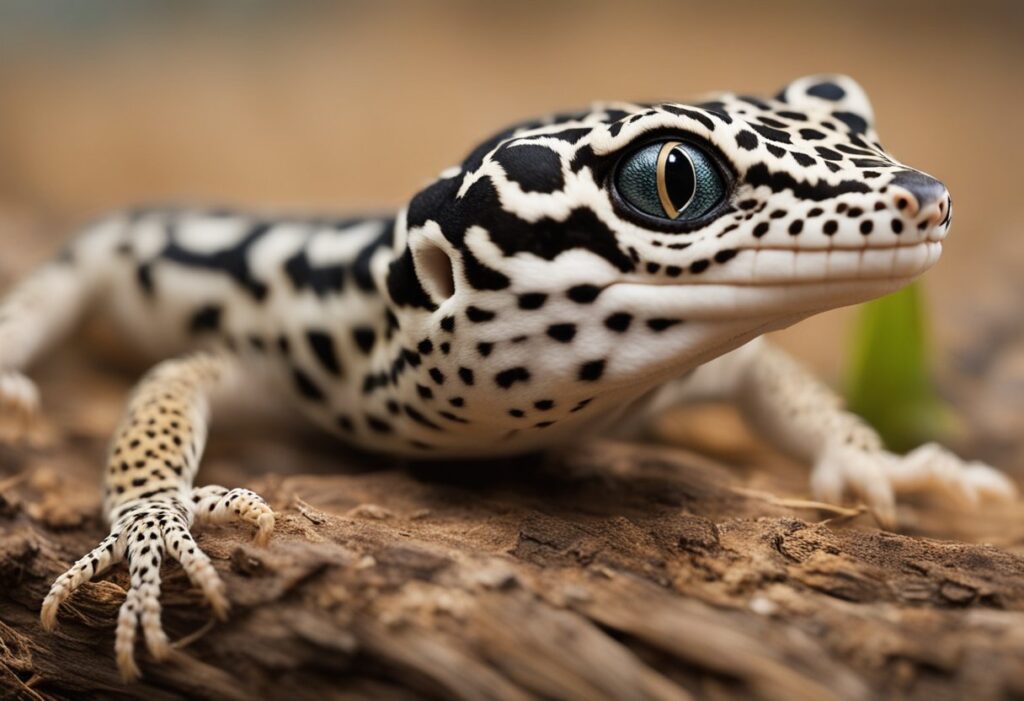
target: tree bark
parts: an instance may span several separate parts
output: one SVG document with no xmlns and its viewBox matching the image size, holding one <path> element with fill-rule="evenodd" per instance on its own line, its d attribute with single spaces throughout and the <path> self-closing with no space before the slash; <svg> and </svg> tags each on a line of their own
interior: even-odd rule
<svg viewBox="0 0 1024 701">
<path fill-rule="evenodd" d="M 283 435 L 215 437 L 205 479 L 234 486 L 243 482 L 268 498 L 280 515 L 270 546 L 256 547 L 241 527 L 201 530 L 198 539 L 226 582 L 233 609 L 228 622 L 214 624 L 201 598 L 174 564 L 164 568 L 163 618 L 171 637 L 180 641 L 171 661 L 158 665 L 139 647 L 142 681 L 122 686 L 113 661 L 113 629 L 127 577 L 121 568 L 76 593 L 63 608 L 57 633 L 43 633 L 37 616 L 50 581 L 106 534 L 98 516 L 97 468 L 112 413 L 98 409 L 118 393 L 96 387 L 89 401 L 69 410 L 45 448 L 0 450 L 0 692 L 2 698 L 291 699 L 658 699 L 998 699 L 1024 693 L 1024 559 L 1003 548 L 880 532 L 867 515 L 776 497 L 805 477 L 756 451 L 758 469 L 734 470 L 679 448 L 603 442 L 554 459 L 411 466 L 352 454 L 334 445 Z M 931 504 L 902 511 L 907 529 L 971 538 L 998 536 L 996 523 L 1020 523 L 1019 510 L 959 521 Z M 970 524 L 951 535 L 950 523 Z"/>
</svg>

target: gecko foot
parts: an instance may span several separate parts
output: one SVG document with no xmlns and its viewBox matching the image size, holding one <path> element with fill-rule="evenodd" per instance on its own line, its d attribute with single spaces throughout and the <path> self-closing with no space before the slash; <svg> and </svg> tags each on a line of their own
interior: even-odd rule
<svg viewBox="0 0 1024 701">
<path fill-rule="evenodd" d="M 176 501 L 162 502 L 139 502 L 115 521 L 109 535 L 91 552 L 82 558 L 56 580 L 42 605 L 41 620 L 44 629 L 51 630 L 56 627 L 58 608 L 77 588 L 111 566 L 122 561 L 126 562 L 130 575 L 130 586 L 119 613 L 116 631 L 115 649 L 118 668 L 125 681 L 136 679 L 140 674 L 134 655 L 137 631 L 140 623 L 148 650 L 158 660 L 164 659 L 169 651 L 169 642 L 160 622 L 160 569 L 165 553 L 179 562 L 194 585 L 200 589 L 218 618 L 225 620 L 229 607 L 222 582 L 207 556 L 197 545 L 189 531 L 189 515 L 187 507 Z"/>
<path fill-rule="evenodd" d="M 220 524 L 238 521 L 253 525 L 257 530 L 255 539 L 258 544 L 265 544 L 273 530 L 275 523 L 274 512 L 261 496 L 247 489 L 239 488 L 229 490 L 220 486 L 212 485 L 194 489 L 192 497 L 197 523 Z"/>
<path fill-rule="evenodd" d="M 21 373 L 14 371 L 0 371 L 0 443 L 16 443 L 25 439 L 39 413 L 40 401 L 38 389 L 32 380 Z"/>
<path fill-rule="evenodd" d="M 811 480 L 812 490 L 816 498 L 838 504 L 846 494 L 859 497 L 872 509 L 884 527 L 891 528 L 896 525 L 896 496 L 912 492 L 934 494 L 964 506 L 973 507 L 987 500 L 1011 501 L 1017 497 L 1017 487 L 1005 474 L 983 463 L 965 461 L 938 444 L 928 443 L 902 457 L 882 450 L 868 450 L 857 446 L 833 445 L 827 449 L 814 467 Z"/>
</svg>

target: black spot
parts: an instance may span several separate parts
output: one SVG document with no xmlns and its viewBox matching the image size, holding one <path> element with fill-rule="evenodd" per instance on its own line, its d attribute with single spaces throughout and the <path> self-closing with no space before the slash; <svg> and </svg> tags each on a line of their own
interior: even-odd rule
<svg viewBox="0 0 1024 701">
<path fill-rule="evenodd" d="M 334 340 L 330 335 L 322 331 L 312 330 L 306 334 L 309 345 L 315 356 L 326 371 L 331 374 L 337 376 L 341 376 L 341 366 L 336 351 Z"/>
<path fill-rule="evenodd" d="M 461 397 L 452 397 L 448 400 L 450 405 L 457 408 L 462 408 L 465 404 L 465 400 Z"/>
<path fill-rule="evenodd" d="M 513 142 L 503 145 L 491 158 L 500 164 L 509 180 L 518 184 L 524 192 L 552 193 L 565 187 L 561 161 L 559 154 L 547 147 L 535 144 L 518 144 Z"/>
<path fill-rule="evenodd" d="M 733 120 L 726 110 L 724 102 L 718 101 L 710 101 L 708 102 L 700 103 L 695 106 L 704 110 L 714 117 L 727 124 L 731 124 Z"/>
<path fill-rule="evenodd" d="M 816 97 L 831 101 L 837 101 L 842 99 L 846 94 L 845 90 L 840 86 L 832 82 L 823 82 L 812 86 L 806 90 L 807 94 Z"/>
<path fill-rule="evenodd" d="M 430 355 L 433 350 L 433 342 L 429 339 L 422 339 L 417 346 L 418 352 L 422 355 Z"/>
<path fill-rule="evenodd" d="M 867 131 L 868 125 L 865 119 L 855 113 L 843 111 L 838 111 L 833 113 L 834 117 L 848 126 L 853 133 L 859 134 L 863 134 Z"/>
<path fill-rule="evenodd" d="M 528 382 L 530 378 L 530 374 L 528 369 L 521 366 L 517 366 L 502 371 L 496 374 L 494 378 L 497 385 L 504 389 L 508 389 L 517 382 Z"/>
<path fill-rule="evenodd" d="M 714 130 L 715 126 L 713 122 L 705 115 L 690 109 L 677 105 L 663 105 L 662 108 L 666 111 L 677 115 L 681 115 L 700 122 L 703 126 L 709 130 Z"/>
<path fill-rule="evenodd" d="M 885 168 L 893 165 L 892 162 L 876 158 L 872 159 L 866 158 L 856 158 L 852 160 L 853 165 L 859 168 Z"/>
<path fill-rule="evenodd" d="M 620 312 L 610 315 L 605 319 L 604 324 L 608 329 L 620 333 L 625 332 L 630 326 L 633 318 L 631 314 L 624 312 Z"/>
<path fill-rule="evenodd" d="M 162 258 L 180 265 L 222 272 L 231 278 L 257 301 L 265 299 L 269 291 L 266 284 L 256 279 L 249 266 L 250 250 L 274 225 L 270 222 L 258 222 L 252 226 L 240 241 L 230 248 L 208 253 L 200 253 L 181 247 L 173 237 L 161 254 Z"/>
<path fill-rule="evenodd" d="M 820 140 L 826 138 L 826 135 L 822 132 L 818 130 L 809 128 L 805 128 L 798 131 L 801 137 L 806 140 Z"/>
<path fill-rule="evenodd" d="M 827 235 L 831 236 L 835 234 L 838 229 L 838 223 L 834 220 L 829 220 L 825 222 L 823 228 L 823 232 Z"/>
<path fill-rule="evenodd" d="M 827 147 L 817 146 L 815 149 L 816 153 L 821 157 L 827 160 L 834 161 L 841 161 L 845 157 L 840 153 Z"/>
<path fill-rule="evenodd" d="M 762 237 L 768 233 L 769 229 L 769 224 L 766 222 L 760 222 L 754 227 L 753 231 L 753 235 L 758 238 Z"/>
<path fill-rule="evenodd" d="M 788 233 L 793 236 L 799 235 L 803 229 L 803 220 L 797 219 L 790 223 L 788 229 Z"/>
<path fill-rule="evenodd" d="M 547 411 L 551 409 L 555 406 L 555 402 L 549 399 L 545 399 L 534 402 L 534 407 L 538 410 L 543 411 Z"/>
<path fill-rule="evenodd" d="M 781 158 L 785 156 L 787 152 L 786 150 L 778 146 L 771 144 L 766 144 L 766 147 L 770 154 L 777 158 Z"/>
<path fill-rule="evenodd" d="M 455 414 L 447 411 L 442 411 L 437 412 L 441 417 L 445 419 L 456 423 L 465 424 L 471 423 L 466 419 Z"/>
<path fill-rule="evenodd" d="M 493 320 L 496 316 L 495 312 L 488 310 L 479 308 L 472 305 L 465 310 L 466 317 L 471 321 L 475 323 L 483 323 Z"/>
<path fill-rule="evenodd" d="M 562 323 L 549 326 L 546 332 L 549 337 L 559 342 L 564 343 L 571 342 L 575 335 L 577 330 L 575 324 L 569 323 Z"/>
<path fill-rule="evenodd" d="M 445 376 L 442 371 L 435 367 L 428 370 L 430 376 L 435 383 L 442 386 L 445 380 Z"/>
<path fill-rule="evenodd" d="M 442 430 L 438 425 L 432 422 L 411 406 L 407 404 L 402 406 L 408 417 L 417 423 L 432 430 L 438 431 Z"/>
<path fill-rule="evenodd" d="M 432 400 L 434 396 L 432 389 L 426 386 L 419 384 L 415 384 L 418 395 L 425 400 Z"/>
<path fill-rule="evenodd" d="M 189 332 L 197 334 L 217 331 L 220 327 L 223 309 L 217 305 L 208 305 L 195 312 L 189 323 Z"/>
<path fill-rule="evenodd" d="M 693 262 L 690 266 L 690 272 L 695 274 L 699 274 L 705 271 L 709 266 L 711 262 L 706 259 L 700 259 Z"/>
<path fill-rule="evenodd" d="M 898 219 L 892 219 L 891 226 L 893 233 L 897 234 L 897 235 L 902 233 L 904 226 L 902 221 Z"/>
<path fill-rule="evenodd" d="M 488 357 L 491 353 L 495 344 L 488 342 L 481 342 L 477 344 L 477 350 L 479 354 L 483 357 Z"/>
<path fill-rule="evenodd" d="M 516 418 L 521 418 L 525 416 L 525 412 L 520 409 L 514 408 L 508 410 L 509 415 Z"/>
<path fill-rule="evenodd" d="M 582 381 L 597 381 L 603 374 L 606 362 L 604 359 L 600 359 L 587 362 L 580 366 L 578 373 L 578 379 Z"/>
<path fill-rule="evenodd" d="M 791 151 L 790 153 L 800 166 L 809 167 L 814 165 L 816 161 L 812 156 L 798 151 Z"/>
<path fill-rule="evenodd" d="M 470 250 L 464 249 L 462 253 L 463 270 L 470 285 L 479 290 L 501 290 L 507 288 L 511 283 L 507 276 L 486 266 L 480 262 Z"/>
<path fill-rule="evenodd" d="M 352 331 L 352 339 L 360 351 L 368 356 L 372 350 L 377 340 L 377 333 L 369 326 L 356 326 Z"/>
<path fill-rule="evenodd" d="M 718 264 L 724 263 L 730 260 L 738 254 L 738 249 L 724 249 L 717 252 L 714 257 L 715 262 L 720 263 Z"/>
<path fill-rule="evenodd" d="M 320 402 L 324 401 L 326 397 L 322 390 L 313 382 L 311 378 L 300 369 L 294 368 L 292 372 L 295 385 L 301 395 L 308 400 Z"/>
<path fill-rule="evenodd" d="M 354 430 L 354 426 L 352 421 L 350 417 L 346 415 L 340 415 L 336 417 L 335 422 L 338 427 L 344 431 L 350 433 Z"/>
<path fill-rule="evenodd" d="M 474 385 L 475 379 L 473 370 L 469 368 L 465 367 L 459 367 L 458 374 L 461 380 L 465 385 L 470 386 Z"/>
<path fill-rule="evenodd" d="M 660 264 L 652 262 L 648 262 L 646 265 L 646 269 L 648 273 L 653 274 L 657 273 L 661 268 Z"/>
<path fill-rule="evenodd" d="M 873 224 L 870 220 L 866 220 L 861 222 L 860 226 L 860 230 L 861 234 L 866 235 L 870 234 L 873 230 Z"/>
<path fill-rule="evenodd" d="M 544 293 L 526 293 L 518 296 L 518 308 L 525 310 L 535 310 L 541 308 L 547 300 L 548 295 Z"/>
<path fill-rule="evenodd" d="M 588 143 L 579 148 L 570 163 L 570 169 L 575 173 L 579 173 L 583 168 L 587 168 L 593 171 L 602 160 L 596 155 Z"/>
<path fill-rule="evenodd" d="M 759 142 L 757 137 L 753 132 L 746 130 L 741 130 L 736 136 L 736 141 L 738 146 L 746 150 L 754 150 L 757 146 Z"/>
<path fill-rule="evenodd" d="M 844 153 L 851 155 L 856 155 L 868 157 L 874 157 L 878 155 L 869 149 L 852 147 L 846 144 L 837 144 L 834 148 Z"/>
<path fill-rule="evenodd" d="M 445 331 L 450 333 L 454 331 L 455 325 L 455 316 L 446 316 L 441 320 L 440 325 L 441 329 Z"/>
<path fill-rule="evenodd" d="M 411 250 L 407 248 L 402 255 L 398 257 L 390 263 L 386 279 L 387 291 L 392 301 L 397 305 L 424 309 L 431 311 L 437 308 L 422 286 L 416 272 Z"/>
<path fill-rule="evenodd" d="M 598 297 L 602 290 L 602 288 L 589 284 L 585 284 L 572 287 L 566 293 L 569 299 L 580 304 L 587 304 L 591 303 Z"/>
<path fill-rule="evenodd" d="M 682 267 L 670 265 L 665 267 L 665 273 L 670 277 L 678 277 L 682 272 Z"/>
<path fill-rule="evenodd" d="M 788 132 L 757 124 L 751 124 L 751 127 L 761 135 L 765 139 L 779 143 L 786 144 L 791 144 L 791 139 Z"/>
<path fill-rule="evenodd" d="M 295 291 L 300 292 L 307 288 L 312 290 L 317 296 L 322 297 L 330 293 L 340 293 L 344 288 L 347 272 L 343 264 L 334 264 L 321 267 L 313 267 L 308 258 L 305 247 L 285 261 L 284 270 Z"/>
<path fill-rule="evenodd" d="M 870 192 L 870 188 L 867 184 L 858 180 L 844 180 L 834 185 L 821 180 L 812 183 L 808 181 L 798 180 L 788 173 L 784 172 L 771 172 L 764 163 L 759 163 L 750 167 L 746 174 L 746 180 L 749 185 L 756 187 L 763 185 L 767 186 L 774 192 L 779 192 L 790 189 L 797 198 L 815 201 L 821 201 L 834 198 L 842 194 Z"/>
<path fill-rule="evenodd" d="M 680 320 L 674 319 L 656 318 L 647 320 L 646 325 L 653 331 L 659 332 L 681 323 Z"/>
<path fill-rule="evenodd" d="M 575 144 L 582 138 L 588 135 L 593 130 L 585 128 L 570 128 L 560 131 L 547 133 L 543 135 L 546 138 L 552 138 L 564 141 L 571 144 Z M 573 115 L 574 118 L 565 121 L 577 121 L 580 117 Z"/>
<path fill-rule="evenodd" d="M 377 433 L 386 434 L 392 432 L 392 427 L 390 423 L 382 419 L 372 415 L 367 415 L 366 420 L 368 427 L 373 431 Z"/>
<path fill-rule="evenodd" d="M 152 296 L 155 290 L 150 264 L 140 264 L 136 270 L 136 276 L 138 283 L 146 295 Z"/>
</svg>

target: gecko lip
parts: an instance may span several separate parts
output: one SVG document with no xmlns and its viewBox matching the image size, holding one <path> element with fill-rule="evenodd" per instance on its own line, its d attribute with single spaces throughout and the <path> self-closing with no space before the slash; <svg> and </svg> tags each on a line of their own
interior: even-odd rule
<svg viewBox="0 0 1024 701">
<path fill-rule="evenodd" d="M 837 248 L 817 250 L 789 248 L 745 248 L 726 264 L 713 266 L 699 275 L 691 274 L 678 279 L 624 280 L 607 285 L 598 301 L 610 310 L 621 308 L 647 309 L 658 316 L 715 322 L 781 318 L 787 316 L 802 317 L 828 309 L 855 304 L 886 295 L 906 285 L 936 262 L 941 252 L 941 242 L 925 240 L 914 244 L 866 248 Z"/>
<path fill-rule="evenodd" d="M 690 274 L 678 279 L 632 280 L 622 282 L 664 286 L 727 285 L 753 287 L 813 284 L 835 282 L 862 282 L 892 280 L 908 280 L 921 274 L 935 264 L 941 255 L 942 243 L 936 240 L 924 240 L 912 243 L 877 246 L 813 248 L 776 246 L 743 247 L 725 264 L 714 265 L 701 274 Z"/>
</svg>

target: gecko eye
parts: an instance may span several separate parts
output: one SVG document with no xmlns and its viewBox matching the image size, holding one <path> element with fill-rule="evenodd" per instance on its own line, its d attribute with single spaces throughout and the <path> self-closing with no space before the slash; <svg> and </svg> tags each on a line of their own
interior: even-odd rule
<svg viewBox="0 0 1024 701">
<path fill-rule="evenodd" d="M 721 202 L 726 192 L 726 187 L 719 170 L 712 159 L 699 148 L 687 142 L 669 140 L 648 144 L 624 158 L 617 170 L 614 180 L 618 193 L 623 200 L 637 210 L 652 217 L 681 222 L 691 221 L 700 218 Z"/>
</svg>

